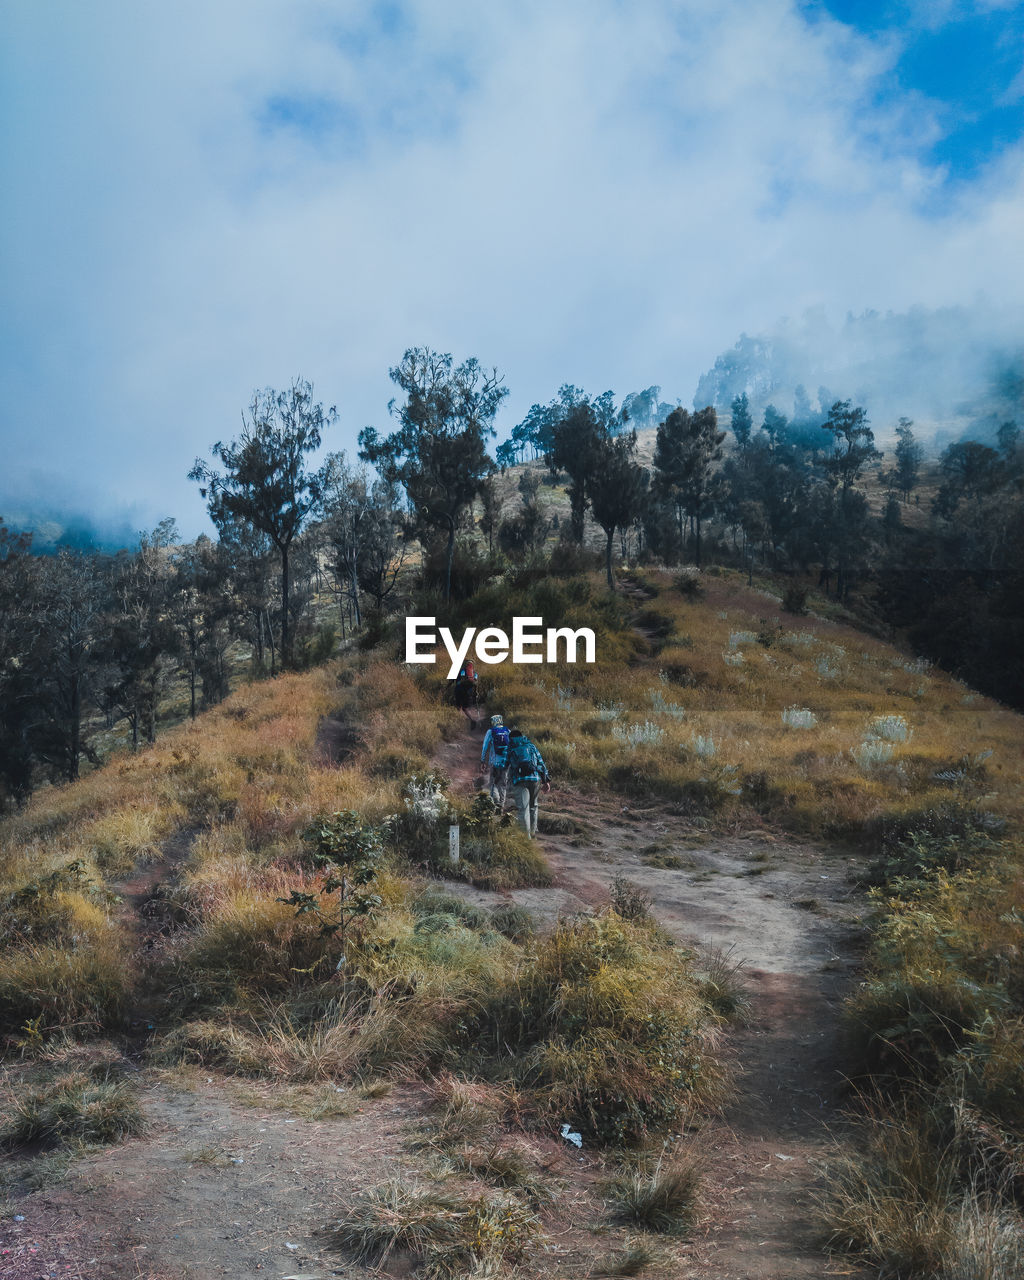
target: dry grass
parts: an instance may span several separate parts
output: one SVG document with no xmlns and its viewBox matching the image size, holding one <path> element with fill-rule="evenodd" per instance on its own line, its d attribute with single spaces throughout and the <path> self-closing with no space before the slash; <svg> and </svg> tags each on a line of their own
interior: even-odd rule
<svg viewBox="0 0 1024 1280">
<path fill-rule="evenodd" d="M 376 1187 L 346 1209 L 332 1232 L 335 1242 L 359 1261 L 381 1266 L 396 1252 L 410 1255 L 432 1280 L 450 1280 L 469 1275 L 495 1275 L 501 1267 L 518 1262 L 539 1236 L 539 1222 L 533 1211 L 513 1194 L 505 1192 L 479 1196 L 447 1194 L 395 1178 Z"/>
<path fill-rule="evenodd" d="M 610 1189 L 615 1215 L 619 1220 L 658 1232 L 680 1234 L 689 1231 L 695 1224 L 698 1211 L 703 1162 L 694 1152 L 676 1152 L 668 1159 L 661 1158 L 652 1168 L 643 1167 L 623 1174 L 613 1182 Z"/>
</svg>

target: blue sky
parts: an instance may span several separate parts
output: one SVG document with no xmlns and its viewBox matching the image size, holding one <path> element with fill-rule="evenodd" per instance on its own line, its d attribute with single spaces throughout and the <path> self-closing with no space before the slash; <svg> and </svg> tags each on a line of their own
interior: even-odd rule
<svg viewBox="0 0 1024 1280">
<path fill-rule="evenodd" d="M 923 160 L 944 170 L 945 188 L 969 182 L 1006 149 L 1019 142 L 1024 118 L 1024 7 L 1016 0 L 979 2 L 894 3 L 884 0 L 834 0 L 826 4 L 808 4 L 804 10 L 811 22 L 820 13 L 836 19 L 875 41 L 891 44 L 896 56 L 891 72 L 878 86 L 879 101 L 884 104 L 920 98 L 922 108 L 933 115 L 938 129 L 934 140 L 922 153 Z"/>
<path fill-rule="evenodd" d="M 124 516 L 140 526 L 174 513 L 189 534 L 202 527 L 202 504 L 185 475 L 195 455 L 234 433 L 254 388 L 305 376 L 341 416 L 330 447 L 351 449 L 362 425 L 387 426 L 388 370 L 408 345 L 428 345 L 500 367 L 511 390 L 502 418 L 505 429 L 564 381 L 621 394 L 657 382 L 668 398 L 690 400 L 698 375 L 739 336 L 817 307 L 839 321 L 849 311 L 971 304 L 980 327 L 1000 339 L 1024 293 L 1024 9 L 995 3 L 799 3 L 795 0 L 504 0 L 406 0 L 370 5 L 316 0 L 188 0 L 160 7 L 121 0 L 10 0 L 0 14 L 0 167 L 5 195 L 0 211 L 4 471 L 0 472 L 0 514 L 37 501 Z"/>
</svg>

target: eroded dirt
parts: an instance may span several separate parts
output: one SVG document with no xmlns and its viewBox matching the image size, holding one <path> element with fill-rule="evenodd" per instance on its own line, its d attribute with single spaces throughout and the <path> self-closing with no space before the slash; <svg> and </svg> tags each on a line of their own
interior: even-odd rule
<svg viewBox="0 0 1024 1280">
<path fill-rule="evenodd" d="M 707 1280 L 805 1280 L 828 1275 L 866 1275 L 847 1261 L 832 1266 L 822 1251 L 822 1227 L 814 1209 L 824 1163 L 834 1152 L 833 1134 L 842 1129 L 843 1065 L 838 1055 L 839 1011 L 859 965 L 863 903 L 849 882 L 856 860 L 824 847 L 801 844 L 764 830 L 709 836 L 664 806 L 636 806 L 611 795 L 579 794 L 556 783 L 541 812 L 570 819 L 574 834 L 538 837 L 557 875 L 553 888 L 514 890 L 501 895 L 526 907 L 549 926 L 560 915 L 606 904 L 614 877 L 625 877 L 650 895 L 653 912 L 662 925 L 687 945 L 715 949 L 744 964 L 751 1009 L 746 1024 L 730 1031 L 722 1044 L 734 1076 L 734 1096 L 721 1115 L 708 1122 L 696 1140 L 708 1154 L 706 1214 L 694 1255 L 675 1274 Z M 480 740 L 465 739 L 444 747 L 437 758 L 458 786 L 471 787 L 476 782 Z M 448 881 L 447 887 L 482 904 L 493 903 L 496 895 Z M 651 862 L 678 859 L 679 866 L 651 866 Z"/>
</svg>

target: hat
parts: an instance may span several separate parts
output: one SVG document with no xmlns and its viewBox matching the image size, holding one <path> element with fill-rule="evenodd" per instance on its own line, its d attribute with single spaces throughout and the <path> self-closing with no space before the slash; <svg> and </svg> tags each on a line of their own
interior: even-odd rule
<svg viewBox="0 0 1024 1280">
<path fill-rule="evenodd" d="M 495 714 L 490 717 L 490 722 L 493 727 L 503 726 L 503 717 L 499 714 Z"/>
</svg>

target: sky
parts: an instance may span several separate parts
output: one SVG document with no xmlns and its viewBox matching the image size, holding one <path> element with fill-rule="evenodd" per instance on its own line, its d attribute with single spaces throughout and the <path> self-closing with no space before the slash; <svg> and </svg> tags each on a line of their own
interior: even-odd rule
<svg viewBox="0 0 1024 1280">
<path fill-rule="evenodd" d="M 500 368 L 510 391 L 498 423 L 502 434 L 564 382 L 621 395 L 657 382 L 665 398 L 689 403 L 700 374 L 739 337 L 818 307 L 838 321 L 849 312 L 968 305 L 1002 310 L 1024 297 L 1024 5 L 993 0 L 515 0 L 399 0 L 363 4 L 310 0 L 94 0 L 9 0 L 0 10 L 0 278 L 2 282 L 0 515 L 23 509 L 82 512 L 140 529 L 173 514 L 188 537 L 206 527 L 202 503 L 187 473 L 195 457 L 236 434 L 254 389 L 306 377 L 339 418 L 326 445 L 352 454 L 360 427 L 388 428 L 389 371 L 407 347 L 424 345 Z"/>
</svg>

